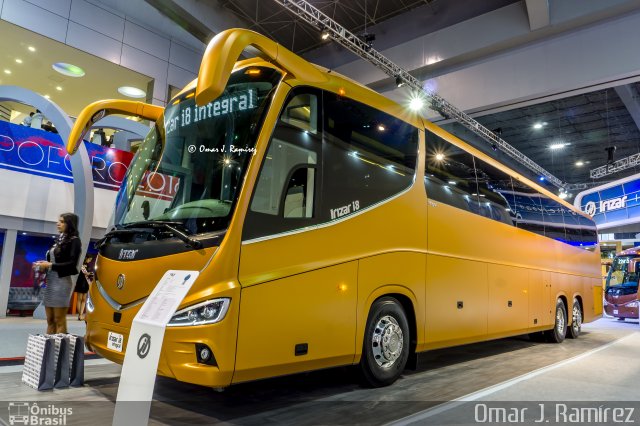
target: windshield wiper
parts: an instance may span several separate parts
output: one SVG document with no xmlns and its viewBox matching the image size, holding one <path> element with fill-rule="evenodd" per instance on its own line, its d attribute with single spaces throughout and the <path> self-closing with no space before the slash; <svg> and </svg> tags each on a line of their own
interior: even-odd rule
<svg viewBox="0 0 640 426">
<path fill-rule="evenodd" d="M 99 250 L 105 244 L 108 239 L 112 237 L 117 235 L 128 234 L 133 234 L 137 233 L 137 231 L 132 229 L 117 229 L 117 228 L 108 232 L 100 239 L 95 243 L 95 248 Z"/>
<path fill-rule="evenodd" d="M 176 226 L 182 226 L 182 222 L 173 221 L 145 220 L 147 221 L 143 221 L 135 222 L 124 225 L 122 229 L 114 231 L 115 233 L 124 231 L 129 232 L 135 232 L 133 228 L 142 228 L 163 229 L 171 232 L 173 236 L 177 237 L 188 245 L 196 249 L 202 248 L 202 242 L 191 237 L 182 231 L 176 228 Z"/>
<path fill-rule="evenodd" d="M 174 227 L 177 226 L 181 226 L 182 222 L 154 221 L 140 221 L 127 224 L 119 228 L 114 229 L 106 233 L 101 239 L 96 242 L 95 246 L 98 250 L 105 244 L 108 239 L 114 236 L 125 234 L 135 234 L 139 232 L 136 228 L 140 228 L 163 229 L 171 232 L 173 236 L 177 237 L 188 245 L 196 249 L 202 248 L 202 242 L 191 237 Z"/>
</svg>

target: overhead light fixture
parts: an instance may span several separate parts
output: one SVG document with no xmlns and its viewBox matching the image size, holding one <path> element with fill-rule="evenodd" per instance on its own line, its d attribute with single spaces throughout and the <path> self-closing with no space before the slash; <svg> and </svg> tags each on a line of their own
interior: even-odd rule
<svg viewBox="0 0 640 426">
<path fill-rule="evenodd" d="M 399 76 L 396 76 L 395 79 L 396 86 L 399 88 L 405 85 L 405 83 L 403 79 Z"/>
<path fill-rule="evenodd" d="M 35 52 L 36 50 L 36 48 L 32 46 L 28 46 L 28 50 L 31 52 Z"/>
<path fill-rule="evenodd" d="M 45 93 L 44 98 L 49 99 L 50 99 L 50 95 L 46 94 Z"/>
<path fill-rule="evenodd" d="M 444 160 L 445 157 L 444 154 L 440 153 L 437 153 L 435 156 L 435 157 L 437 161 L 441 161 Z"/>
<path fill-rule="evenodd" d="M 324 40 L 328 40 L 330 37 L 330 32 L 327 30 L 325 29 L 321 31 L 321 39 Z"/>
<path fill-rule="evenodd" d="M 564 190 L 561 190 L 559 193 L 559 198 L 564 199 L 566 199 L 568 195 Z"/>
<path fill-rule="evenodd" d="M 579 167 L 580 167 L 584 165 L 585 163 L 582 161 L 578 161 L 574 164 Z"/>
<path fill-rule="evenodd" d="M 565 147 L 570 145 L 570 143 L 554 143 L 549 146 L 550 149 L 555 150 L 561 149 Z"/>
<path fill-rule="evenodd" d="M 12 74 L 11 70 L 8 69 L 4 69 L 4 73 L 8 75 Z"/>
<path fill-rule="evenodd" d="M 541 182 L 544 182 L 545 181 L 545 177 L 544 176 L 540 176 L 538 180 Z"/>
<path fill-rule="evenodd" d="M 59 73 L 70 77 L 74 77 L 76 78 L 85 76 L 85 71 L 81 68 L 75 65 L 67 63 L 61 62 L 56 63 L 52 64 L 52 68 Z"/>
<path fill-rule="evenodd" d="M 365 43 L 365 50 L 368 51 L 372 48 L 373 42 L 374 42 L 376 38 L 375 34 L 365 32 L 359 36 L 361 40 Z"/>
<path fill-rule="evenodd" d="M 379 124 L 377 127 L 378 130 L 381 131 L 385 131 L 386 129 L 386 128 L 383 124 Z"/>
<path fill-rule="evenodd" d="M 118 88 L 118 92 L 123 95 L 128 97 L 137 98 L 143 98 L 146 96 L 146 92 L 140 89 L 134 87 L 128 86 L 123 86 Z"/>
<path fill-rule="evenodd" d="M 23 63 L 22 59 L 18 58 L 16 58 L 15 61 L 16 63 L 21 64 Z"/>
<path fill-rule="evenodd" d="M 533 124 L 533 128 L 539 130 L 537 129 L 541 129 L 548 124 L 547 123 L 547 122 L 537 122 Z"/>
<path fill-rule="evenodd" d="M 421 110 L 424 106 L 424 102 L 422 98 L 418 95 L 413 95 L 409 103 L 409 108 L 414 111 L 416 111 Z"/>
<path fill-rule="evenodd" d="M 451 185 L 456 185 L 456 181 L 453 181 L 451 180 L 447 182 Z"/>
</svg>

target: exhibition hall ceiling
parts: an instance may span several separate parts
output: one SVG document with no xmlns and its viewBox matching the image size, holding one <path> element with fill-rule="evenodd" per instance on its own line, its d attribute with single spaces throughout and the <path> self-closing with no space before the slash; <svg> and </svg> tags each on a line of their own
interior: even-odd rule
<svg viewBox="0 0 640 426">
<path fill-rule="evenodd" d="M 110 62 L 4 21 L 0 21 L 0 85 L 13 85 L 27 88 L 42 95 L 47 95 L 69 115 L 77 116 L 83 107 L 92 102 L 103 99 L 125 99 L 134 100 L 120 94 L 117 89 L 122 86 L 133 86 L 146 91 L 151 78 Z M 86 74 L 82 77 L 72 77 L 61 74 L 52 69 L 52 65 L 59 62 L 73 64 L 83 69 Z M 32 109 L 13 105 L 16 109 L 26 111 Z"/>
<path fill-rule="evenodd" d="M 640 118 L 640 83 L 636 83 L 613 87 L 487 115 L 474 117 L 478 121 L 489 129 L 499 133 L 502 138 L 558 178 L 569 183 L 579 183 L 600 184 L 636 173 L 640 173 L 640 168 L 632 168 L 595 180 L 590 178 L 589 170 L 605 165 L 609 159 L 606 149 L 614 146 L 613 161 L 621 159 L 640 152 L 640 129 L 633 116 Z M 448 124 L 444 126 L 458 135 L 470 136 L 459 124 Z M 625 103 L 619 94 L 627 94 Z M 488 146 L 485 141 L 475 141 L 481 145 Z"/>
<path fill-rule="evenodd" d="M 353 33 L 359 35 L 366 33 L 375 35 L 374 48 L 381 49 L 423 35 L 505 6 L 519 0 L 458 0 L 454 2 L 446 0 L 314 0 L 310 3 Z M 216 0 L 219 5 L 229 10 L 241 20 L 245 22 L 248 28 L 268 36 L 296 53 L 303 53 L 323 45 L 319 30 L 307 24 L 273 0 Z M 391 26 L 378 26 L 384 22 L 390 22 Z M 397 27 L 401 27 L 403 31 L 397 31 Z"/>
</svg>

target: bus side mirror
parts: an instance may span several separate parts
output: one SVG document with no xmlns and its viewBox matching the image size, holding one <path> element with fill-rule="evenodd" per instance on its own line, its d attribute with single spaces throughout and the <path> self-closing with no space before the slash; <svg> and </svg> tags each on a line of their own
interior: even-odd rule
<svg viewBox="0 0 640 426">
<path fill-rule="evenodd" d="M 95 102 L 85 107 L 78 116 L 70 133 L 66 147 L 69 154 L 73 155 L 81 144 L 93 125 L 98 121 L 109 115 L 116 114 L 123 114 L 136 116 L 153 121 L 155 121 L 162 115 L 164 108 L 159 106 L 144 103 L 135 101 L 119 100 L 104 100 Z"/>
</svg>

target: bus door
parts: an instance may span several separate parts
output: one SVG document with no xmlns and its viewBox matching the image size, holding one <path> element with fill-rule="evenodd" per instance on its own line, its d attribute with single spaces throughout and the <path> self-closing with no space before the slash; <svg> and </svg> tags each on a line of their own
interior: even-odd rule
<svg viewBox="0 0 640 426">
<path fill-rule="evenodd" d="M 279 117 L 263 162 L 244 225 L 239 274 L 242 290 L 234 382 L 290 373 L 342 363 L 352 363 L 355 346 L 355 325 L 357 285 L 357 261 L 342 263 L 332 260 L 339 252 L 339 248 L 331 246 L 336 240 L 332 227 L 312 230 L 307 229 L 317 224 L 321 182 L 322 133 L 320 127 L 321 91 L 304 88 L 292 91 Z"/>
</svg>

